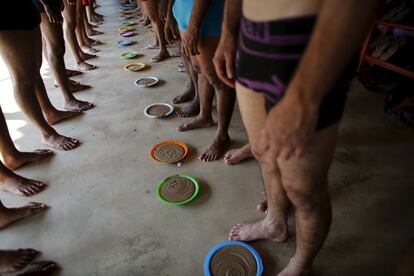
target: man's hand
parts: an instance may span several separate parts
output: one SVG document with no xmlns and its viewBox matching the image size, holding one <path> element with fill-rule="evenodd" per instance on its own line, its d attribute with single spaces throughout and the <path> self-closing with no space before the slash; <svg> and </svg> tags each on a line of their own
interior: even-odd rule
<svg viewBox="0 0 414 276">
<path fill-rule="evenodd" d="M 216 71 L 219 78 L 226 84 L 230 87 L 234 88 L 235 85 L 234 60 L 236 52 L 237 42 L 237 36 L 232 34 L 227 34 L 223 33 L 220 39 L 220 41 L 213 60 Z"/>
<path fill-rule="evenodd" d="M 193 28 L 189 27 L 183 34 L 182 32 L 181 41 L 181 51 L 183 55 L 188 57 L 198 55 L 199 53 L 198 47 L 199 39 L 198 29 Z"/>
<path fill-rule="evenodd" d="M 298 158 L 302 155 L 308 145 L 311 141 L 316 130 L 317 122 L 319 114 L 319 105 L 303 101 L 293 93 L 289 94 L 289 90 L 288 92 L 278 105 L 271 109 L 263 129 L 260 134 L 259 143 L 251 148 L 258 159 L 266 153 L 271 154 L 275 161 L 278 157 L 283 160 L 287 160 L 293 155 Z"/>
</svg>

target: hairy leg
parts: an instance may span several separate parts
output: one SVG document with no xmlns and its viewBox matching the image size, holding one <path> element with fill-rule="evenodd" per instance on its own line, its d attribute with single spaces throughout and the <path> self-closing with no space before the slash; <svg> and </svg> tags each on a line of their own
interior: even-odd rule
<svg viewBox="0 0 414 276">
<path fill-rule="evenodd" d="M 328 188 L 328 173 L 332 160 L 336 144 L 338 123 L 327 128 L 317 131 L 307 150 L 301 158 L 297 158 L 293 157 L 288 160 L 278 160 L 279 165 L 282 177 L 282 184 L 290 201 L 294 207 L 295 212 L 296 228 L 296 250 L 295 254 L 291 259 L 288 265 L 278 276 L 299 275 L 305 275 L 310 271 L 311 265 L 327 236 L 331 222 L 331 206 Z"/>
<path fill-rule="evenodd" d="M 78 43 L 76 35 L 76 5 L 68 5 L 67 1 L 63 1 L 65 6 L 64 10 L 62 14 L 64 18 L 64 29 L 65 39 L 68 44 L 77 65 L 77 69 L 88 70 L 92 70 L 97 68 L 97 67 L 86 62 L 85 61 L 85 56 L 81 54 L 83 53 Z"/>
<path fill-rule="evenodd" d="M 275 160 L 268 159 L 258 160 L 260 166 L 268 205 L 268 209 L 264 219 L 254 223 L 244 223 L 234 226 L 231 230 L 229 236 L 229 240 L 234 240 L 249 241 L 259 239 L 268 239 L 279 242 L 286 240 L 287 236 L 287 211 L 289 206 L 289 202 L 281 182 L 281 176 L 279 168 Z M 236 86 L 238 103 L 240 108 L 241 116 L 248 135 L 249 141 L 251 145 L 255 145 L 259 140 L 259 136 L 260 132 L 264 126 L 267 116 L 264 104 L 264 95 L 256 93 L 237 84 Z"/>
<path fill-rule="evenodd" d="M 225 152 L 231 142 L 228 131 L 233 112 L 235 100 L 235 94 L 234 90 L 225 85 L 218 77 L 217 75 L 212 61 L 219 41 L 219 37 L 205 37 L 200 39 L 199 46 L 200 55 L 198 56 L 201 72 L 208 80 L 210 84 L 214 89 L 217 100 L 217 110 L 218 126 L 216 135 L 214 141 L 204 153 L 200 156 L 200 160 L 209 162 L 214 161 L 221 157 Z"/>
<path fill-rule="evenodd" d="M 179 117 L 190 117 L 198 115 L 200 112 L 200 102 L 198 92 L 199 88 L 198 83 L 198 74 L 195 70 L 190 59 L 186 57 L 183 57 L 185 67 L 187 72 L 190 77 L 191 81 L 193 88 L 188 90 L 182 95 L 177 97 L 172 101 L 177 104 L 177 100 L 183 102 L 183 99 L 191 97 L 192 101 L 183 108 L 178 114 Z"/>
<path fill-rule="evenodd" d="M 169 53 L 166 46 L 166 42 L 163 25 L 159 14 L 158 7 L 158 0 L 148 0 L 143 2 L 142 3 L 144 8 L 146 12 L 150 19 L 154 29 L 154 34 L 158 42 L 160 49 L 159 54 L 152 58 L 153 62 L 158 62 L 166 59 L 169 57 Z"/>
<path fill-rule="evenodd" d="M 197 57 L 192 57 L 192 61 L 193 67 L 197 75 L 198 85 L 197 83 L 200 105 L 200 111 L 198 115 L 193 119 L 179 126 L 178 131 L 182 132 L 194 129 L 201 128 L 205 128 L 213 126 L 214 122 L 212 116 L 212 106 L 214 95 L 214 88 L 210 84 L 204 74 L 201 73 Z"/>
<path fill-rule="evenodd" d="M 67 76 L 64 58 L 65 48 L 65 43 L 63 37 L 63 32 L 62 25 L 58 24 L 51 23 L 45 13 L 42 13 L 42 19 L 41 28 L 42 34 L 47 46 L 46 55 L 53 72 L 56 80 L 62 92 L 64 99 L 64 109 L 71 111 L 84 111 L 90 109 L 94 107 L 92 103 L 77 100 L 73 95 L 68 76 Z"/>
<path fill-rule="evenodd" d="M 41 35 L 38 27 L 32 31 L 0 31 L 0 52 L 6 64 L 12 79 L 16 101 L 22 110 L 41 132 L 43 142 L 50 146 L 60 149 L 68 150 L 76 147 L 80 144 L 78 140 L 62 136 L 53 129 L 46 120 L 42 113 L 38 98 L 35 91 L 35 88 L 39 81 L 43 84 L 41 80 L 39 72 L 40 68 L 41 52 Z M 17 49 L 15 45 L 21 46 Z M 48 101 L 46 94 L 45 101 Z M 26 66 L 21 66 L 22 63 Z"/>
</svg>

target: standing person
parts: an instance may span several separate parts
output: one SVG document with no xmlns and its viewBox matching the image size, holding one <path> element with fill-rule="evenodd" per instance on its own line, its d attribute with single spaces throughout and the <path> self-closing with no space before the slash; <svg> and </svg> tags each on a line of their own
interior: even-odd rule
<svg viewBox="0 0 414 276">
<path fill-rule="evenodd" d="M 331 207 L 327 177 L 335 146 L 338 127 L 344 108 L 347 92 L 355 67 L 350 64 L 374 20 L 378 0 L 359 1 L 355 0 L 343 1 L 311 0 L 296 1 L 284 0 L 243 0 L 227 0 L 221 41 L 215 56 L 215 65 L 220 78 L 230 86 L 235 87 L 243 121 L 247 131 L 252 151 L 260 165 L 266 193 L 267 212 L 264 219 L 254 223 L 245 223 L 234 225 L 229 234 L 229 240 L 250 241 L 260 239 L 282 242 L 287 239 L 287 212 L 290 205 L 294 207 L 296 226 L 296 252 L 279 276 L 308 275 L 313 261 L 325 240 L 331 223 Z M 236 70 L 232 69 L 236 58 Z"/>
<path fill-rule="evenodd" d="M 183 55 L 191 58 L 191 62 L 198 75 L 198 94 L 200 105 L 200 112 L 194 119 L 181 125 L 177 131 L 186 131 L 198 128 L 210 127 L 214 125 L 212 114 L 212 105 L 214 96 L 217 95 L 217 103 L 218 125 L 217 131 L 213 141 L 204 153 L 200 156 L 200 160 L 208 162 L 214 161 L 224 154 L 231 142 L 228 130 L 232 115 L 234 106 L 235 96 L 231 88 L 227 86 L 218 78 L 212 61 L 221 36 L 221 25 L 223 18 L 224 4 L 224 0 L 176 0 L 173 6 L 173 13 L 179 27 L 181 38 L 181 50 Z"/>
<path fill-rule="evenodd" d="M 73 82 L 68 78 L 64 59 L 65 49 L 65 44 L 63 34 L 62 21 L 63 23 L 61 12 L 63 8 L 63 4 L 61 0 L 58 0 L 49 5 L 47 1 L 43 0 L 39 1 L 37 0 L 33 0 L 41 15 L 41 24 L 40 24 L 42 36 L 44 41 L 44 50 L 47 60 L 51 67 L 58 85 L 59 86 L 64 98 L 64 109 L 71 111 L 85 111 L 94 107 L 94 104 L 88 102 L 79 100 L 74 97 L 73 92 L 79 91 L 90 87 L 79 83 Z"/>
<path fill-rule="evenodd" d="M 30 0 L 25 0 L 21 2 L 10 1 L 1 9 L 0 16 L 0 54 L 5 62 L 11 76 L 14 88 L 14 95 L 19 106 L 40 131 L 42 142 L 51 147 L 63 150 L 70 150 L 80 146 L 79 140 L 60 135 L 51 125 L 80 114 L 79 112 L 67 112 L 56 110 L 50 102 L 48 98 L 40 72 L 42 57 L 41 35 L 39 26 L 40 22 L 40 16 L 38 11 L 34 5 Z M 26 20 L 20 20 L 10 14 L 9 10 L 21 10 L 20 4 L 25 5 L 22 16 Z"/>
<path fill-rule="evenodd" d="M 82 50 L 77 40 L 76 31 L 77 22 L 76 7 L 77 0 L 64 0 L 64 8 L 63 12 L 64 22 L 64 26 L 63 24 L 64 30 L 65 40 L 68 44 L 72 54 L 75 60 L 77 70 L 93 70 L 97 68 L 97 66 L 87 63 L 86 60 L 97 57 L 96 55 L 85 53 Z"/>
<path fill-rule="evenodd" d="M 152 47 L 147 46 L 146 48 L 154 48 L 158 46 L 160 50 L 158 54 L 152 58 L 152 62 L 159 62 L 164 60 L 170 57 L 170 55 L 167 49 L 167 42 L 165 37 L 163 20 L 160 14 L 160 5 L 162 8 L 164 3 L 158 0 L 146 0 L 141 2 L 142 6 L 145 12 L 148 16 L 154 29 L 154 39 L 155 41 Z"/>
</svg>

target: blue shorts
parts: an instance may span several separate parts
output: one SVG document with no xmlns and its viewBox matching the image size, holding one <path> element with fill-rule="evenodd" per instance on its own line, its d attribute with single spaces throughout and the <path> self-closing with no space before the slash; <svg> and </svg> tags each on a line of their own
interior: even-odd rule
<svg viewBox="0 0 414 276">
<path fill-rule="evenodd" d="M 212 0 L 203 21 L 199 34 L 202 37 L 209 37 L 213 36 L 215 37 L 220 36 L 221 32 L 221 27 L 223 19 L 224 7 L 224 0 Z M 195 0 L 175 0 L 173 7 L 173 14 L 178 24 L 179 30 L 184 33 L 187 29 L 189 21 L 191 16 L 194 3 Z"/>
</svg>

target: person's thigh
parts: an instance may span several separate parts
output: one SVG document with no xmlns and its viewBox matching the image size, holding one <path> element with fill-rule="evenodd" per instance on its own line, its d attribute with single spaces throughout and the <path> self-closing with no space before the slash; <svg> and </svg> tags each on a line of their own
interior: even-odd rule
<svg viewBox="0 0 414 276">
<path fill-rule="evenodd" d="M 36 71 L 38 69 L 37 54 L 35 50 L 41 42 L 39 26 L 34 31 L 25 31 L 21 30 L 15 31 L 0 31 L 0 53 L 6 64 L 14 81 L 28 81 L 33 79 L 33 75 Z M 19 44 L 19 48 L 15 46 Z"/>
<path fill-rule="evenodd" d="M 246 130 L 248 135 L 249 141 L 251 145 L 255 145 L 259 141 L 259 137 L 260 133 L 264 126 L 267 117 L 267 113 L 265 109 L 265 99 L 263 94 L 254 91 L 245 87 L 238 83 L 236 83 L 236 94 L 241 116 Z"/>
</svg>

